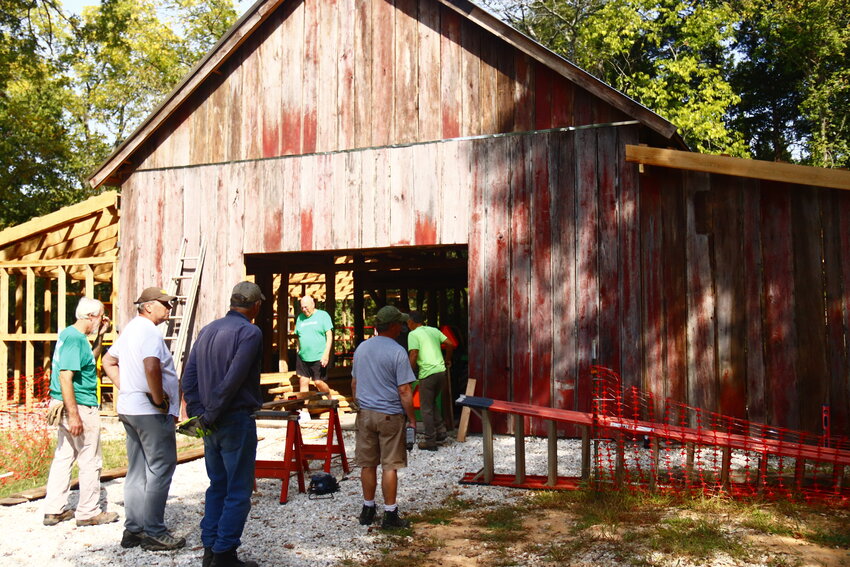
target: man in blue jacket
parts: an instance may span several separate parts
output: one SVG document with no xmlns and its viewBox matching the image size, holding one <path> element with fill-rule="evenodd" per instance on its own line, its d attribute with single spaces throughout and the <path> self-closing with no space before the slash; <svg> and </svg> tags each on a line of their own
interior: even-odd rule
<svg viewBox="0 0 850 567">
<path fill-rule="evenodd" d="M 200 524 L 202 542 L 204 546 L 203 567 L 257 566 L 256 562 L 239 560 L 236 553 L 250 508 L 250 499 L 253 488 L 257 443 L 256 424 L 251 414 L 261 406 L 260 375 L 262 348 L 262 332 L 252 322 L 259 312 L 261 303 L 265 299 L 258 285 L 244 280 L 235 286 L 231 295 L 230 310 L 226 315 L 203 328 L 191 350 L 182 381 L 188 415 L 199 417 L 201 429 L 209 432 L 204 438 L 205 462 L 210 485 L 206 492 L 204 516 Z"/>
</svg>

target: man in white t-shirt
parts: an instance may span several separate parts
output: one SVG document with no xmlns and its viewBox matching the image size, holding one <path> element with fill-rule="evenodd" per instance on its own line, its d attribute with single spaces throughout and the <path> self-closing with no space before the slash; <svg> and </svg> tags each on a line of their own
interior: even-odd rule
<svg viewBox="0 0 850 567">
<path fill-rule="evenodd" d="M 175 298 L 162 289 L 154 287 L 144 290 L 136 302 L 138 315 L 125 326 L 120 335 L 103 359 L 103 369 L 119 390 L 117 412 L 127 434 L 128 468 L 125 483 L 125 528 L 121 542 L 123 548 L 139 547 L 150 551 L 173 550 L 185 546 L 185 538 L 172 536 L 164 524 L 164 510 L 173 474 L 177 463 L 175 425 L 179 409 L 179 392 L 178 379 L 172 357 L 157 326 L 167 319 Z"/>
</svg>

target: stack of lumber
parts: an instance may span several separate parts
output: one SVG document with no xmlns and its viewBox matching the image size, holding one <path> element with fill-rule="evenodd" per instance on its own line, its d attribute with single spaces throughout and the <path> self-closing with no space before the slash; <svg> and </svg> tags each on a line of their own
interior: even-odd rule
<svg viewBox="0 0 850 567">
<path fill-rule="evenodd" d="M 288 396 L 299 391 L 299 380 L 294 371 L 262 373 L 260 383 L 265 392 L 264 401 L 286 400 Z M 328 369 L 327 383 L 330 388 L 329 398 L 338 400 L 340 412 L 347 413 L 351 411 L 351 380 L 350 367 L 341 367 Z M 311 385 L 311 391 L 315 391 L 315 386 Z"/>
</svg>

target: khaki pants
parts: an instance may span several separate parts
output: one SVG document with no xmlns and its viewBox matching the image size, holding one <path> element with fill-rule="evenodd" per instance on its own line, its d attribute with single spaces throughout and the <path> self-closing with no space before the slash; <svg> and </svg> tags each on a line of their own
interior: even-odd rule
<svg viewBox="0 0 850 567">
<path fill-rule="evenodd" d="M 60 514 L 67 505 L 70 488 L 72 466 L 76 460 L 79 467 L 79 501 L 77 505 L 75 516 L 77 520 L 89 519 L 99 514 L 100 480 L 102 461 L 100 441 L 101 423 L 98 407 L 78 406 L 83 428 L 83 434 L 73 437 L 68 430 L 67 412 L 63 412 L 62 419 L 58 429 L 58 441 L 47 483 L 44 510 L 44 514 Z"/>
</svg>

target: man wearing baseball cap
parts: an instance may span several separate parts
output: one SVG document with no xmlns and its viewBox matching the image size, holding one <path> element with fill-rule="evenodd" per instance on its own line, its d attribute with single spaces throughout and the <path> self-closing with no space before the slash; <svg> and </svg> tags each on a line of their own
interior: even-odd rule
<svg viewBox="0 0 850 567">
<path fill-rule="evenodd" d="M 237 552 L 251 505 L 257 445 L 256 423 L 252 415 L 262 404 L 260 377 L 262 354 L 262 331 L 251 323 L 256 317 L 265 298 L 260 288 L 254 282 L 242 281 L 233 288 L 230 300 L 230 311 L 223 317 L 205 326 L 192 347 L 182 381 L 188 416 L 198 417 L 200 431 L 204 436 L 205 461 L 210 484 L 206 492 L 204 516 L 200 524 L 204 550 L 203 567 L 258 567 L 256 562 L 239 560 Z"/>
<path fill-rule="evenodd" d="M 177 462 L 175 424 L 179 409 L 179 389 L 176 371 L 171 354 L 157 326 L 166 321 L 176 298 L 158 286 L 144 289 L 136 301 L 137 316 L 128 323 L 103 359 L 103 369 L 118 390 L 117 413 L 125 428 L 128 462 L 124 491 L 125 501 L 125 528 L 121 542 L 123 548 L 139 547 L 152 551 L 173 550 L 185 546 L 185 538 L 172 536 L 164 522 L 164 512 L 170 486 Z"/>
<path fill-rule="evenodd" d="M 396 500 L 398 480 L 397 470 L 407 466 L 405 430 L 407 426 L 415 428 L 416 423 L 413 407 L 411 383 L 415 381 L 407 353 L 396 341 L 408 317 L 393 306 L 385 306 L 379 310 L 375 319 L 376 336 L 361 343 L 354 352 L 352 371 L 352 392 L 360 408 L 356 420 L 356 462 L 361 468 L 361 483 L 364 502 L 359 519 L 360 525 L 371 525 L 376 515 L 375 499 L 377 484 L 377 465 L 382 467 L 382 494 L 384 502 L 383 529 L 405 528 L 410 524 L 400 517 Z"/>
</svg>

